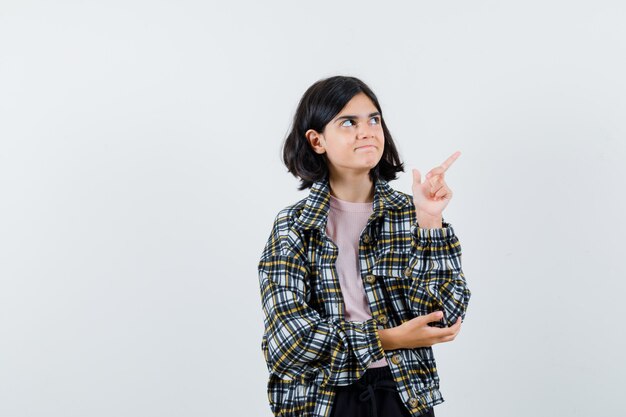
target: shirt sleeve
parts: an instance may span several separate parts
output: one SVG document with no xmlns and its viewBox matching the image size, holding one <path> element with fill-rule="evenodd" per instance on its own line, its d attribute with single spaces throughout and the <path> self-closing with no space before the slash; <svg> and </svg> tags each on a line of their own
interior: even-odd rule
<svg viewBox="0 0 626 417">
<path fill-rule="evenodd" d="M 275 228 L 262 255 L 258 267 L 261 297 L 265 328 L 262 345 L 268 370 L 282 379 L 298 379 L 304 376 L 313 375 L 320 386 L 346 385 L 359 378 L 373 361 L 384 358 L 384 353 L 377 329 L 377 323 L 373 318 L 362 322 L 355 322 L 323 317 L 306 303 L 308 287 L 307 278 L 310 272 L 308 266 L 296 252 L 291 252 L 286 248 L 275 223 Z"/>
<path fill-rule="evenodd" d="M 441 228 L 421 228 L 416 221 L 411 225 L 411 238 L 412 254 L 407 273 L 413 280 L 409 293 L 409 304 L 413 313 L 417 316 L 441 310 L 445 313 L 442 322 L 435 322 L 436 327 L 447 327 L 453 325 L 460 316 L 464 321 L 471 294 L 462 269 L 461 256 L 461 245 L 451 224 L 443 220 Z"/>
</svg>

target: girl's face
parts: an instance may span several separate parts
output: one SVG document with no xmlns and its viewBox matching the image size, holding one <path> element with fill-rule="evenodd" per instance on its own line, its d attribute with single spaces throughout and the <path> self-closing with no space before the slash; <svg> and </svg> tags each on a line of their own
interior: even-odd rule
<svg viewBox="0 0 626 417">
<path fill-rule="evenodd" d="M 306 136 L 315 152 L 321 154 L 326 153 L 329 164 L 329 170 L 332 177 L 352 177 L 360 175 L 367 175 L 372 168 L 376 166 L 382 156 L 384 148 L 384 136 L 381 121 L 381 116 L 372 101 L 363 93 L 357 93 L 344 107 L 326 126 L 323 133 L 319 133 L 311 129 L 306 132 Z"/>
</svg>

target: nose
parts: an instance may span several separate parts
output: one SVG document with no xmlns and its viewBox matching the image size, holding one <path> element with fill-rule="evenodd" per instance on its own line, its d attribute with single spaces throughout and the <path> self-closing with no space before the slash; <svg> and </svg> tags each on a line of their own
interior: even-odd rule
<svg viewBox="0 0 626 417">
<path fill-rule="evenodd" d="M 357 137 L 360 138 L 364 138 L 373 137 L 374 135 L 374 127 L 372 126 L 368 123 L 359 123 L 357 133 Z"/>
</svg>

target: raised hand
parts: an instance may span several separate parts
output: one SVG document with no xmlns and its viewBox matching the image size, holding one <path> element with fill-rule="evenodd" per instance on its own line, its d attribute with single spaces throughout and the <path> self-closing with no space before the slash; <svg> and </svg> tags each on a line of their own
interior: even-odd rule
<svg viewBox="0 0 626 417">
<path fill-rule="evenodd" d="M 441 218 L 443 209 L 448 205 L 452 196 L 452 191 L 445 182 L 444 177 L 446 171 L 460 155 L 460 150 L 450 156 L 440 165 L 430 170 L 427 174 L 423 183 L 421 180 L 421 175 L 418 169 L 413 168 L 413 183 L 412 187 L 413 197 L 419 224 L 420 217 L 425 218 Z"/>
</svg>

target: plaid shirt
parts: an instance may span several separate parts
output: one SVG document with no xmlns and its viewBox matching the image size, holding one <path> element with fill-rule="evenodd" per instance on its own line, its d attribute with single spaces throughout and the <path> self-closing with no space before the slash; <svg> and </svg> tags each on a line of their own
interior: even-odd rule
<svg viewBox="0 0 626 417">
<path fill-rule="evenodd" d="M 362 322 L 347 321 L 337 273 L 334 267 L 338 249 L 325 232 L 328 215 L 330 190 L 327 178 L 313 184 L 308 197 L 281 210 L 275 218 L 273 227 L 258 264 L 258 272 L 265 330 L 262 339 L 261 346 L 269 372 L 267 387 L 271 411 L 277 416 L 329 417 L 334 398 L 334 387 L 351 384 L 361 377 L 371 362 L 386 357 L 401 399 L 415 417 L 428 408 L 443 402 L 435 360 L 431 346 L 409 349 L 383 350 L 377 329 L 394 327 L 415 317 L 442 310 L 445 316 L 433 326 L 443 327 L 452 325 L 458 316 L 464 318 L 471 294 L 461 268 L 461 246 L 450 223 L 443 221 L 442 228 L 425 229 L 418 226 L 412 196 L 395 190 L 383 179 L 376 180 L 372 214 L 360 236 L 358 258 L 360 273 L 373 318 Z"/>
</svg>

